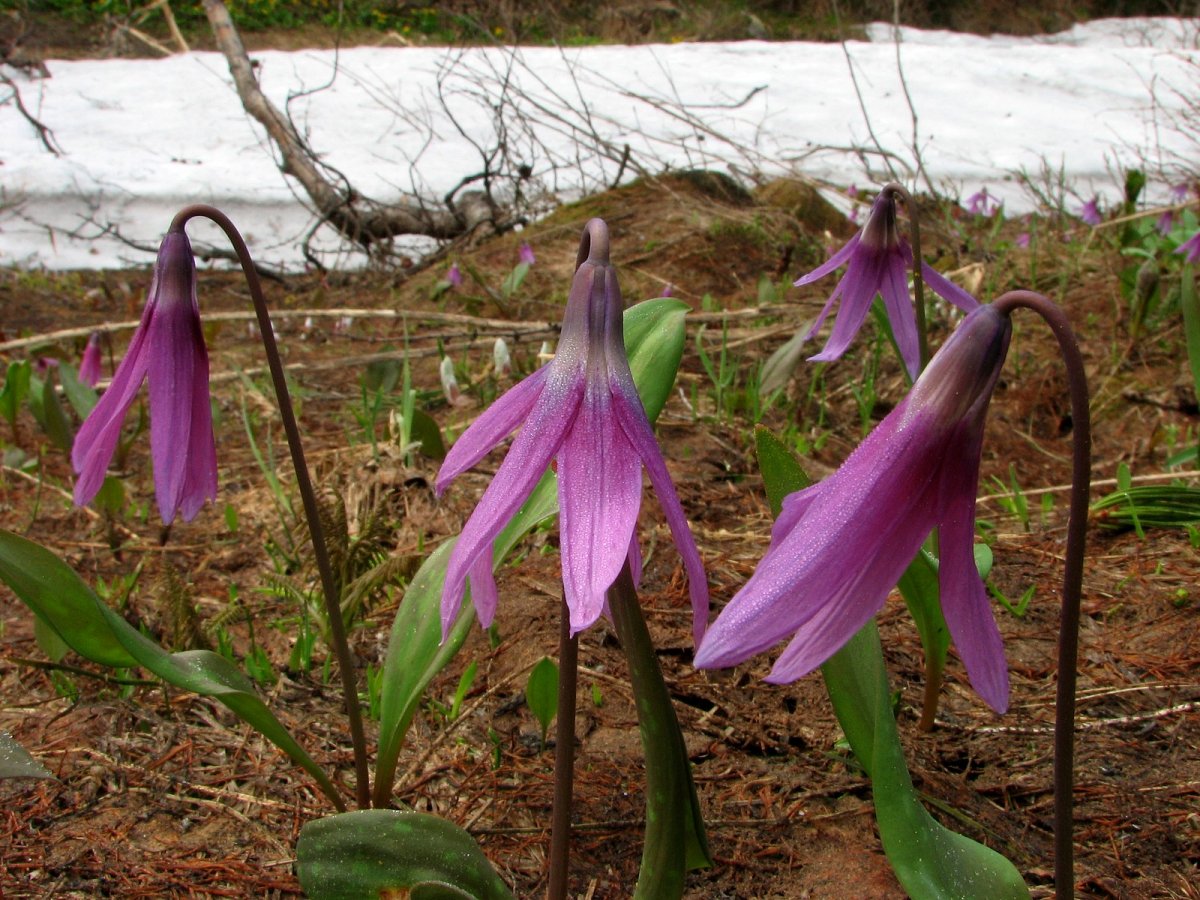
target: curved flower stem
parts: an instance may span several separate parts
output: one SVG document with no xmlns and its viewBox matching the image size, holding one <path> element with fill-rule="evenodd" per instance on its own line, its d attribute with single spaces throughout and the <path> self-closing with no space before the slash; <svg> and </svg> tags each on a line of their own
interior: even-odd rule
<svg viewBox="0 0 1200 900">
<path fill-rule="evenodd" d="M 1068 900 L 1074 896 L 1073 859 L 1073 766 L 1075 702 L 1082 574 L 1084 561 L 1090 481 L 1091 449 L 1089 401 L 1086 377 L 1077 339 L 1064 312 L 1044 295 L 1022 290 L 1007 292 L 995 301 L 996 310 L 1007 314 L 1013 309 L 1023 307 L 1037 312 L 1047 323 L 1057 338 L 1068 374 L 1073 434 L 1073 469 L 1060 621 L 1054 752 L 1055 860 L 1055 895 L 1058 900 Z"/>
<path fill-rule="evenodd" d="M 578 637 L 570 634 L 569 610 L 564 600 L 560 607 L 559 671 L 554 772 L 554 787 L 551 842 L 547 896 L 548 900 L 565 900 L 568 891 L 569 858 L 573 785 L 578 648 Z"/>
<path fill-rule="evenodd" d="M 321 582 L 330 629 L 331 644 L 338 661 L 346 710 L 351 733 L 355 762 L 357 803 L 362 810 L 370 807 L 370 790 L 365 736 L 359 704 L 354 661 L 348 642 L 336 584 L 321 523 L 316 496 L 305 460 L 301 439 L 260 280 L 247 247 L 238 230 L 224 213 L 211 206 L 196 203 L 177 212 L 169 231 L 180 233 L 191 218 L 201 217 L 209 219 L 222 229 L 232 244 L 243 270 L 257 316 L 258 324 L 303 504 Z"/>
</svg>

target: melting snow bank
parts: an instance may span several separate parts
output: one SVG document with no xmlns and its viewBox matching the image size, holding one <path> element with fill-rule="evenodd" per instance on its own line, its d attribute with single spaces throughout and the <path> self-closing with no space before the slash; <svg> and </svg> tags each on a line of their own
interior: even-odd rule
<svg viewBox="0 0 1200 900">
<path fill-rule="evenodd" d="M 1010 213 L 1032 209 L 1034 200 L 1013 173 L 1060 171 L 1076 194 L 1066 199 L 1071 210 L 1095 192 L 1116 202 L 1120 168 L 1137 164 L 1169 172 L 1197 156 L 1200 122 L 1186 122 L 1187 99 L 1200 89 L 1200 19 L 1098 20 L 1060 34 L 1026 39 L 901 30 L 902 85 L 890 25 L 869 25 L 870 42 L 838 44 L 750 42 L 619 47 L 486 49 L 402 48 L 255 53 L 263 89 L 293 120 L 325 162 L 367 195 L 386 202 L 406 190 L 437 198 L 481 166 L 480 149 L 493 146 L 498 131 L 491 107 L 504 106 L 510 159 L 530 166 L 534 186 L 551 196 L 572 196 L 612 181 L 627 143 L 633 164 L 655 172 L 669 166 L 778 174 L 793 171 L 838 185 L 884 180 L 886 157 L 904 174 L 911 173 L 913 136 L 905 83 L 918 121 L 917 144 L 928 176 L 945 192 L 964 197 L 985 185 Z M 304 264 L 301 244 L 316 220 L 280 170 L 262 129 L 242 111 L 222 56 L 193 52 L 160 60 L 48 61 L 48 80 L 10 71 L 28 109 L 51 130 L 63 154 L 49 153 L 11 101 L 0 106 L 0 265 L 103 268 L 151 260 L 115 236 L 155 248 L 176 209 L 190 202 L 214 202 L 235 218 L 263 263 L 297 269 Z M 361 265 L 362 257 L 343 253 L 325 228 L 313 245 L 330 265 Z"/>
</svg>

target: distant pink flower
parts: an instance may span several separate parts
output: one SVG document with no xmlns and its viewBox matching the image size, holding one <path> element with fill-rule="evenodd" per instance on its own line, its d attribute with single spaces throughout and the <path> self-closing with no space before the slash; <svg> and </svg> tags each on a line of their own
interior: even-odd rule
<svg viewBox="0 0 1200 900">
<path fill-rule="evenodd" d="M 907 273 L 914 263 L 911 247 L 899 234 L 896 217 L 896 193 L 885 187 L 874 202 L 866 225 L 839 251 L 823 264 L 794 282 L 797 287 L 809 284 L 845 265 L 845 272 L 806 336 L 810 340 L 841 300 L 841 305 L 829 338 L 823 350 L 809 359 L 813 361 L 832 361 L 842 355 L 863 323 L 877 293 L 881 295 L 902 357 L 910 373 L 915 377 L 919 366 L 919 352 L 914 306 L 909 294 Z M 923 279 L 935 293 L 967 312 L 978 306 L 977 300 L 922 261 L 921 268 Z"/>
<path fill-rule="evenodd" d="M 1008 678 L 1002 641 L 973 558 L 975 507 L 986 412 L 1006 354 L 1011 332 L 1010 318 L 989 305 L 979 307 L 964 319 L 902 400 L 831 476 L 785 498 L 766 553 L 748 582 L 731 599 L 708 630 L 694 657 L 697 668 L 731 667 L 789 637 L 789 645 L 776 662 L 767 680 L 776 683 L 792 682 L 826 661 L 877 612 L 933 528 L 940 528 L 939 589 L 944 618 L 973 685 L 989 705 L 1002 713 L 1008 706 Z"/>
<path fill-rule="evenodd" d="M 996 213 L 1000 206 L 999 202 L 989 194 L 986 186 L 966 199 L 966 209 L 970 215 L 990 217 Z"/>
<path fill-rule="evenodd" d="M 457 288 L 461 286 L 463 282 L 463 276 L 460 267 L 456 261 L 450 267 L 446 275 L 446 280 L 452 287 Z"/>
<path fill-rule="evenodd" d="M 668 282 L 663 288 L 660 294 L 661 297 L 669 297 L 673 296 L 674 287 L 673 283 Z"/>
<path fill-rule="evenodd" d="M 467 581 L 481 625 L 492 622 L 498 598 L 492 571 L 492 542 L 529 496 L 552 461 L 557 461 L 563 587 L 572 634 L 591 626 L 605 609 L 606 595 L 628 557 L 635 569 L 640 559 L 635 531 L 642 494 L 642 468 L 646 468 L 688 575 L 693 609 L 693 635 L 699 641 L 707 621 L 708 593 L 702 562 L 631 374 L 623 340 L 623 305 L 614 269 L 609 262 L 608 229 L 602 220 L 594 219 L 587 224 L 555 358 L 501 396 L 464 432 L 448 453 L 434 483 L 439 496 L 456 476 L 471 468 L 520 426 L 507 454 L 457 540 L 447 566 L 441 605 L 443 633 L 447 632 L 457 615 Z"/>
<path fill-rule="evenodd" d="M 534 265 L 536 261 L 536 257 L 532 248 L 527 242 L 523 242 L 520 246 L 518 253 L 519 262 L 530 266 Z"/>
<path fill-rule="evenodd" d="M 1181 244 L 1174 252 L 1178 254 L 1185 254 L 1185 261 L 1190 264 L 1200 261 L 1200 230 L 1193 236 Z"/>
<path fill-rule="evenodd" d="M 58 358 L 47 356 L 40 356 L 35 359 L 34 366 L 35 372 L 40 376 L 45 376 L 53 369 L 57 368 L 59 364 Z"/>
<path fill-rule="evenodd" d="M 1094 197 L 1084 203 L 1080 211 L 1080 218 L 1087 224 L 1093 227 L 1099 225 L 1104 220 L 1098 206 L 1098 198 Z"/>
<path fill-rule="evenodd" d="M 1029 232 L 1021 232 L 1016 236 L 1015 241 L 1016 246 L 1023 249 L 1029 247 L 1031 242 L 1031 236 Z"/>
<path fill-rule="evenodd" d="M 1161 236 L 1165 236 L 1169 234 L 1173 228 L 1174 224 L 1174 214 L 1172 210 L 1167 210 L 1160 215 L 1156 223 L 1156 229 Z"/>
<path fill-rule="evenodd" d="M 852 198 L 856 198 L 859 194 L 859 190 L 856 185 L 852 183 L 847 187 L 845 192 L 848 197 Z"/>
<path fill-rule="evenodd" d="M 1189 182 L 1181 182 L 1171 187 L 1170 192 L 1170 198 L 1172 203 L 1182 203 L 1187 199 L 1191 186 Z"/>
<path fill-rule="evenodd" d="M 151 453 L 158 506 L 163 522 L 169 524 L 177 514 L 190 521 L 208 499 L 215 499 L 217 491 L 216 455 L 209 394 L 209 368 L 196 295 L 195 265 L 188 236 L 181 230 L 167 233 L 161 245 L 142 319 L 109 386 L 79 430 L 72 451 L 72 463 L 78 475 L 74 492 L 75 502 L 81 506 L 91 501 L 100 489 L 120 437 L 122 424 L 144 380 L 149 384 Z"/>
<path fill-rule="evenodd" d="M 95 388 L 101 379 L 102 373 L 101 333 L 96 331 L 90 335 L 83 354 L 78 374 L 81 381 L 91 387 Z"/>
</svg>

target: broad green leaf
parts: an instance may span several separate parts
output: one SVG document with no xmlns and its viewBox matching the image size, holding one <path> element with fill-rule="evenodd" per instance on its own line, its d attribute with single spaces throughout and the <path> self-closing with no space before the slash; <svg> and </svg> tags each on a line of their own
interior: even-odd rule
<svg viewBox="0 0 1200 900">
<path fill-rule="evenodd" d="M 423 410 L 414 408 L 411 413 L 410 424 L 410 440 L 420 442 L 420 451 L 428 458 L 439 461 L 445 458 L 447 452 L 440 429 L 434 419 Z"/>
<path fill-rule="evenodd" d="M 304 891 L 315 900 L 377 900 L 382 897 L 403 897 L 411 889 L 411 897 L 432 900 L 457 900 L 464 897 L 479 900 L 511 900 L 512 894 L 489 863 L 473 838 L 458 826 L 440 817 L 406 810 L 374 809 L 344 813 L 311 821 L 302 828 L 297 845 L 297 875 Z"/>
<path fill-rule="evenodd" d="M 924 808 L 911 781 L 897 732 L 879 636 L 873 619 L 821 668 L 836 714 L 850 744 L 871 780 L 876 816 L 885 852 L 902 885 L 911 897 L 934 900 L 1005 900 L 1030 897 L 1028 888 L 1011 862 L 995 851 L 941 825 Z"/>
<path fill-rule="evenodd" d="M 32 368 L 28 360 L 9 362 L 3 387 L 0 391 L 0 414 L 11 424 L 15 422 L 18 411 L 28 395 L 29 391 Z"/>
<path fill-rule="evenodd" d="M 0 580 L 4 581 L 26 605 L 80 655 L 96 663 L 111 667 L 141 666 L 178 688 L 215 698 L 277 746 L 315 778 L 332 802 L 342 802 L 330 779 L 271 713 L 243 674 L 224 657 L 208 651 L 169 653 L 139 632 L 99 599 L 74 571 L 49 550 L 8 531 L 0 530 Z"/>
<path fill-rule="evenodd" d="M 837 717 L 854 752 L 871 780 L 876 816 L 885 852 L 900 882 L 911 896 L 923 900 L 1005 900 L 1029 897 L 1028 890 L 1015 867 L 1000 854 L 939 824 L 924 808 L 911 781 L 897 731 L 878 632 L 873 619 L 821 668 Z M 781 496 L 806 486 L 807 480 L 796 458 L 775 453 L 762 468 L 769 497 Z M 927 578 L 929 571 L 918 569 L 917 578 Z"/>
<path fill-rule="evenodd" d="M 79 380 L 76 369 L 65 363 L 59 365 L 59 376 L 66 398 L 81 419 L 85 419 L 90 413 L 98 401 L 98 395 L 95 389 Z"/>
<path fill-rule="evenodd" d="M 767 427 L 760 425 L 755 430 L 756 453 L 769 505 L 773 515 L 778 516 L 782 506 L 783 499 L 789 494 L 809 486 L 812 482 L 792 453 L 780 439 Z"/>
<path fill-rule="evenodd" d="M 650 636 L 644 621 L 627 563 L 607 595 L 613 623 L 629 666 L 646 769 L 646 830 L 642 860 L 633 900 L 676 900 L 683 895 L 687 870 L 712 866 L 703 820 L 692 777 L 690 759 Z"/>
<path fill-rule="evenodd" d="M 541 726 L 541 740 L 544 747 L 548 730 L 555 717 L 557 710 L 559 679 L 558 668 L 554 661 L 544 656 L 533 668 L 530 674 L 525 691 L 526 702 Z"/>
<path fill-rule="evenodd" d="M 375 360 L 367 364 L 363 377 L 363 384 L 368 391 L 375 392 L 390 393 L 399 381 L 402 373 L 403 365 L 401 359 L 390 358 L 381 360 Z M 389 346 L 383 349 L 388 350 L 393 349 Z"/>
<path fill-rule="evenodd" d="M 38 778 L 45 779 L 54 777 L 42 764 L 35 759 L 14 739 L 6 732 L 0 731 L 0 779 L 13 778 Z"/>
<path fill-rule="evenodd" d="M 624 312 L 623 326 L 625 346 L 631 370 L 647 415 L 651 422 L 655 421 L 670 394 L 682 356 L 685 343 L 684 317 L 689 310 L 687 303 L 671 298 L 657 298 L 634 305 Z"/>
<path fill-rule="evenodd" d="M 442 642 L 440 612 L 441 593 L 453 542 L 448 540 L 428 557 L 410 583 L 393 624 L 384 666 L 374 802 L 377 807 L 386 805 L 392 792 L 399 752 L 426 687 L 457 653 L 476 617 L 468 596 L 449 636 Z M 667 297 L 638 304 L 624 312 L 624 334 L 631 370 L 650 421 L 655 421 L 670 392 L 683 351 L 685 303 Z M 557 514 L 557 480 L 553 471 L 547 471 L 523 506 L 496 539 L 493 549 L 494 568 L 499 566 L 521 537 Z"/>
<path fill-rule="evenodd" d="M 40 427 L 54 445 L 65 452 L 70 452 L 74 438 L 74 432 L 59 400 L 55 386 L 54 368 L 50 367 L 45 380 L 31 376 L 29 384 L 29 407 Z"/>
<path fill-rule="evenodd" d="M 50 625 L 40 617 L 35 615 L 34 620 L 34 634 L 36 643 L 49 660 L 55 663 L 61 662 L 70 650 L 69 646 Z"/>
</svg>

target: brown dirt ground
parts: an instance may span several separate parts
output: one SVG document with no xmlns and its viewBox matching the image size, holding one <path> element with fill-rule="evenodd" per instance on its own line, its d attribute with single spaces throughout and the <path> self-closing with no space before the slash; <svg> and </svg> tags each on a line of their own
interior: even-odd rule
<svg viewBox="0 0 1200 900">
<path fill-rule="evenodd" d="M 24 661 L 41 659 L 26 609 L 0 590 L 0 723 L 52 770 L 55 780 L 0 782 L 0 897 L 294 897 L 293 846 L 302 823 L 331 810 L 278 752 L 212 702 L 156 688 L 136 688 L 130 697 L 95 677 L 72 676 L 73 696 L 61 696 L 62 678 Z M 789 280 L 822 256 L 822 219 L 787 190 L 755 198 L 726 196 L 693 178 L 627 187 L 565 209 L 523 233 L 539 256 L 517 303 L 503 311 L 472 290 L 430 299 L 436 271 L 394 282 L 378 275 L 297 278 L 267 287 L 274 310 L 339 307 L 406 311 L 417 384 L 440 423 L 459 427 L 478 412 L 494 335 L 511 337 L 518 366 L 528 371 L 546 330 L 517 334 L 520 323 L 556 323 L 582 225 L 591 214 L 607 217 L 627 299 L 655 296 L 665 281 L 699 311 L 706 293 L 731 314 L 727 338 L 745 374 L 816 311 L 827 282 L 758 309 L 760 275 Z M 981 494 L 1014 463 L 1022 487 L 1050 489 L 1056 505 L 1026 530 L 989 495 L 978 514 L 994 524 L 995 584 L 1012 598 L 1034 584 L 1036 595 L 1023 619 L 996 607 L 1012 672 L 1012 710 L 999 719 L 974 696 L 952 656 L 938 726 L 928 735 L 915 728 L 922 683 L 920 644 L 901 602 L 890 601 L 879 619 L 906 751 L 917 788 L 961 813 L 945 823 L 1008 854 L 1040 897 L 1051 881 L 1051 764 L 1056 606 L 1064 531 L 1070 429 L 1051 337 L 1033 318 L 1021 317 L 989 420 Z M 1092 526 L 1084 595 L 1076 797 L 1078 889 L 1082 897 L 1196 897 L 1200 859 L 1200 695 L 1196 551 L 1181 531 L 1114 534 Z M 689 898 L 903 897 L 879 846 L 866 779 L 836 742 L 840 734 L 818 676 L 783 687 L 766 685 L 767 656 L 723 673 L 692 669 L 685 583 L 658 507 L 649 497 L 641 521 L 649 549 L 642 599 L 686 736 L 716 865 L 688 877 Z M 287 660 L 295 609 L 258 589 L 272 566 L 264 546 L 284 533 L 240 426 L 240 404 L 270 415 L 261 377 L 247 384 L 231 374 L 260 364 L 244 321 L 209 325 L 221 439 L 219 503 L 163 538 L 155 518 L 126 520 L 114 553 L 103 521 L 71 505 L 69 465 L 22 419 L 20 443 L 43 454 L 40 480 L 4 470 L 0 479 L 3 522 L 62 553 L 89 581 L 146 566 L 130 601 L 131 614 L 157 635 L 173 631 L 160 586 L 168 563 L 185 575 L 201 622 L 219 613 L 235 585 L 277 669 Z M 461 717 L 449 726 L 431 706 L 419 716 L 401 759 L 396 799 L 468 827 L 520 897 L 544 891 L 552 760 L 520 695 L 529 666 L 556 649 L 557 564 L 553 531 L 531 539 L 532 552 L 500 572 L 499 647 L 477 632 L 429 693 L 446 702 L 470 660 L 480 665 Z M 402 324 L 366 313 L 342 332 L 328 319 L 281 318 L 276 325 L 303 396 L 302 424 L 320 483 L 349 497 L 379 496 L 394 520 L 393 556 L 413 555 L 459 530 L 496 462 L 488 460 L 436 501 L 429 487 L 437 466 L 423 459 L 409 470 L 385 450 L 375 462 L 352 417 L 364 355 L 403 344 Z M 1115 283 L 1116 255 L 1094 248 L 1067 273 L 1061 300 L 1082 333 L 1095 409 L 1095 478 L 1111 478 L 1119 460 L 1141 473 L 1161 471 L 1169 428 L 1198 428 L 1195 399 L 1179 389 L 1185 369 L 1178 326 L 1165 322 L 1129 352 Z M 640 858 L 643 807 L 640 753 L 632 700 L 612 629 L 603 623 L 583 635 L 572 892 L 594 898 L 626 897 Z M 709 384 L 690 342 L 676 394 L 660 418 L 658 434 L 701 548 L 717 609 L 745 581 L 766 546 L 770 520 L 756 468 L 747 413 L 716 418 Z M 136 318 L 148 280 L 145 271 L 60 274 L 0 272 L 0 308 L 7 337 Z M 860 435 L 851 387 L 867 351 L 861 338 L 853 356 L 826 370 L 826 421 L 818 426 L 805 396 L 812 370 L 802 370 L 791 396 L 764 415 L 768 426 L 829 435 L 811 462 L 816 472 L 837 465 Z M 318 759 L 350 783 L 351 758 L 337 696 L 318 669 L 285 675 L 267 692 L 271 705 Z M 990 283 L 1057 290 L 1066 259 L 1040 259 L 1043 284 L 1022 283 L 1028 252 L 989 257 L 943 229 L 928 239 L 944 268 L 980 263 Z M 468 363 L 473 405 L 453 410 L 440 400 L 435 365 L 439 341 Z M 370 609 L 353 639 L 360 663 L 379 665 L 397 600 L 383 600 Z M 519 238 L 508 234 L 460 252 L 496 284 L 512 265 Z M 206 314 L 249 310 L 238 278 L 204 273 L 200 301 Z M 152 498 L 147 441 L 141 438 L 126 465 L 128 494 L 139 504 Z M 884 355 L 877 419 L 903 392 L 899 373 Z M 703 321 L 707 347 L 716 347 L 720 314 L 693 314 L 689 342 Z M 39 351 L 76 359 L 82 336 Z M 227 503 L 239 512 L 237 534 L 221 514 Z M 248 645 L 245 623 L 230 627 L 241 650 Z M 473 325 L 446 313 L 491 317 Z"/>
</svg>

